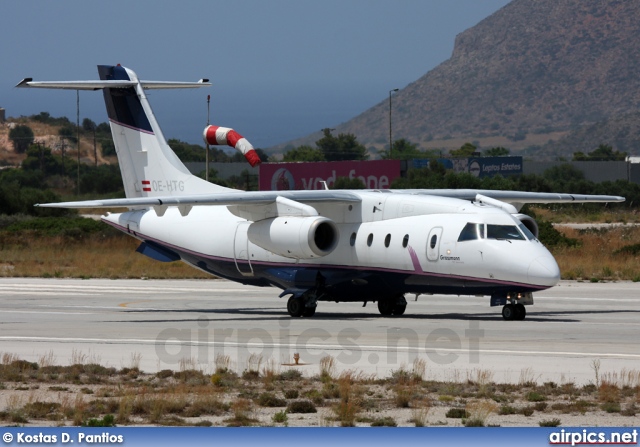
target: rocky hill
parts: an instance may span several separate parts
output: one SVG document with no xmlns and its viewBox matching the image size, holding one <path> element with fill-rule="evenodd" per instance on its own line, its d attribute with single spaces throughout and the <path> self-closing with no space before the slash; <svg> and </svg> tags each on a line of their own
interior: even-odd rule
<svg viewBox="0 0 640 447">
<path fill-rule="evenodd" d="M 545 153 L 572 153 L 572 148 L 557 141 L 576 129 L 640 110 L 640 2 L 624 0 L 514 0 L 494 14 L 457 36 L 452 57 L 397 93 L 394 99 L 393 122 L 394 136 L 418 143 L 424 148 L 456 148 L 466 141 L 474 141 L 485 147 L 500 145 L 517 150 L 528 148 L 531 155 L 551 140 L 556 142 L 546 147 Z M 336 128 L 338 132 L 353 132 L 365 146 L 384 147 L 388 142 L 388 101 L 384 101 Z M 614 144 L 595 135 L 590 151 L 601 143 Z M 314 141 L 315 135 L 299 141 Z"/>
</svg>

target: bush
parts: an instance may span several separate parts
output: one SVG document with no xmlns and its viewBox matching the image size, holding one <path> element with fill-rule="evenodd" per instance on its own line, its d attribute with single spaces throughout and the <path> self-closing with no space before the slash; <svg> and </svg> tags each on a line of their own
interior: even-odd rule
<svg viewBox="0 0 640 447">
<path fill-rule="evenodd" d="M 277 397 L 273 394 L 268 392 L 264 392 L 259 396 L 258 400 L 258 404 L 263 407 L 283 407 L 287 405 L 286 400 Z"/>
<path fill-rule="evenodd" d="M 456 418 L 460 419 L 468 417 L 468 415 L 465 409 L 459 408 L 452 408 L 447 411 L 446 416 L 448 418 Z"/>
<path fill-rule="evenodd" d="M 381 418 L 376 418 L 371 422 L 371 426 L 374 427 L 378 427 L 382 426 L 389 427 L 396 427 L 397 425 L 396 421 L 391 417 L 385 417 Z"/>
<path fill-rule="evenodd" d="M 556 418 L 548 420 L 543 420 L 539 422 L 539 426 L 542 427 L 556 427 L 560 425 L 561 425 L 561 423 L 560 419 Z"/>
<path fill-rule="evenodd" d="M 100 419 L 92 418 L 82 423 L 82 427 L 115 427 L 114 416 L 109 414 Z"/>
<path fill-rule="evenodd" d="M 273 417 L 273 422 L 278 423 L 285 423 L 289 420 L 288 419 L 286 411 L 280 411 L 276 413 L 275 413 Z"/>
<path fill-rule="evenodd" d="M 534 391 L 530 391 L 532 392 L 527 393 L 526 398 L 529 402 L 541 402 L 546 400 L 546 397 Z"/>
<path fill-rule="evenodd" d="M 307 400 L 300 400 L 291 402 L 287 406 L 287 413 L 316 413 L 317 411 L 316 407 L 311 401 Z"/>
<path fill-rule="evenodd" d="M 297 399 L 299 396 L 299 391 L 296 389 L 289 389 L 291 390 L 286 390 L 284 391 L 284 395 L 286 399 Z"/>
</svg>

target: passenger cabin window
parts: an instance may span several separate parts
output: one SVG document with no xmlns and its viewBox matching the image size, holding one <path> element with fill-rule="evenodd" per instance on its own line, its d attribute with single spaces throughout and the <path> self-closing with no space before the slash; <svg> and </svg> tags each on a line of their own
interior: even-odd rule
<svg viewBox="0 0 640 447">
<path fill-rule="evenodd" d="M 478 223 L 467 223 L 459 235 L 458 242 L 474 240 L 480 239 L 484 238 L 484 224 Z"/>
<path fill-rule="evenodd" d="M 386 248 L 388 248 L 390 244 L 391 239 L 391 235 L 389 234 L 387 234 L 385 238 L 385 239 L 384 243 Z"/>
<path fill-rule="evenodd" d="M 354 232 L 351 234 L 350 241 L 350 245 L 353 247 L 355 245 L 357 234 L 358 233 Z"/>
<path fill-rule="evenodd" d="M 436 247 L 437 239 L 438 236 L 437 235 L 433 235 L 430 241 L 430 248 L 433 249 Z"/>
<path fill-rule="evenodd" d="M 520 233 L 515 225 L 497 225 L 487 224 L 487 239 L 508 240 L 525 240 L 524 236 Z"/>
<path fill-rule="evenodd" d="M 368 236 L 367 241 L 367 245 L 370 247 L 372 245 L 373 239 L 373 235 L 371 232 Z"/>
<path fill-rule="evenodd" d="M 408 234 L 404 236 L 402 244 L 403 248 L 406 248 L 408 244 L 409 240 L 409 236 Z"/>
</svg>

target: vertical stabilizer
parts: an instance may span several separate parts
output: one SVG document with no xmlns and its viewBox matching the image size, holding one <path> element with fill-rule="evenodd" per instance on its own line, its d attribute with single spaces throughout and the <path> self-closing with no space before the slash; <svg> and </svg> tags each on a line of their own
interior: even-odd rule
<svg viewBox="0 0 640 447">
<path fill-rule="evenodd" d="M 104 87 L 103 91 L 114 142 L 121 171 L 126 195 L 129 198 L 137 197 L 174 196 L 223 192 L 232 190 L 211 183 L 192 175 L 167 144 L 146 97 L 144 87 L 149 81 L 139 81 L 136 74 L 131 70 L 121 66 L 98 66 L 99 76 L 102 81 L 131 81 L 131 86 Z M 166 88 L 157 83 L 148 83 L 156 88 Z"/>
</svg>

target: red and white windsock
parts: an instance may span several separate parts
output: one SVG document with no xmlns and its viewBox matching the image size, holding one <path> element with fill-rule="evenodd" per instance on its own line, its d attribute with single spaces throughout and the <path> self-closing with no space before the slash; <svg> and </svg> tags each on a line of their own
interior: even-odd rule
<svg viewBox="0 0 640 447">
<path fill-rule="evenodd" d="M 204 140 L 211 145 L 227 145 L 234 148 L 243 154 L 252 167 L 253 167 L 262 162 L 254 148 L 248 140 L 234 130 L 229 128 L 210 125 L 204 129 Z"/>
</svg>

